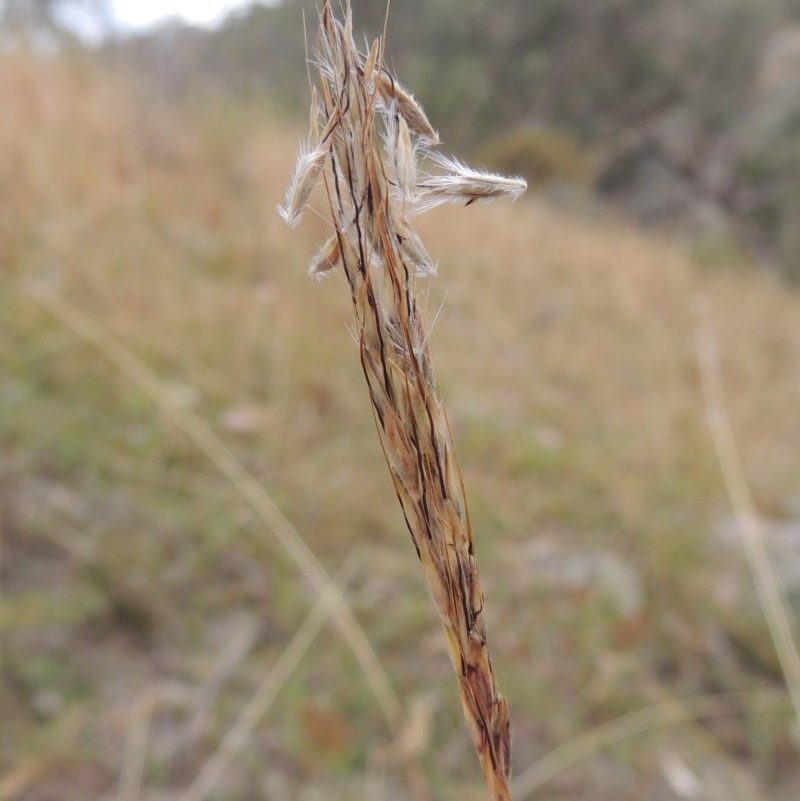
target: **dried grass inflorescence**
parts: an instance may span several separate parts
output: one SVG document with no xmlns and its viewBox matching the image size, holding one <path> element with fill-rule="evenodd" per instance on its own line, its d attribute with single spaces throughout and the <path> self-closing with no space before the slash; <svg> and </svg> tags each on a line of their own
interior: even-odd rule
<svg viewBox="0 0 800 801">
<path fill-rule="evenodd" d="M 425 573 L 430 592 L 442 620 L 466 718 L 493 800 L 509 799 L 510 737 L 507 700 L 497 690 L 487 647 L 482 594 L 461 473 L 428 348 L 428 326 L 415 294 L 416 277 L 435 274 L 435 265 L 409 221 L 414 212 L 446 202 L 470 203 L 505 195 L 516 199 L 526 189 L 525 181 L 472 170 L 456 160 L 437 155 L 431 158 L 443 172 L 429 175 L 418 168 L 421 159 L 439 140 L 420 105 L 382 65 L 382 40 L 376 40 L 367 55 L 360 54 L 353 41 L 351 10 L 347 2 L 344 23 L 334 17 L 329 0 L 325 0 L 321 14 L 317 53 L 320 81 L 312 96 L 312 129 L 307 146 L 302 149 L 281 213 L 290 225 L 298 222 L 315 183 L 324 178 L 334 231 L 313 258 L 309 273 L 318 277 L 341 265 L 351 290 L 361 362 L 370 394 L 379 436 L 403 513 Z"/>
</svg>

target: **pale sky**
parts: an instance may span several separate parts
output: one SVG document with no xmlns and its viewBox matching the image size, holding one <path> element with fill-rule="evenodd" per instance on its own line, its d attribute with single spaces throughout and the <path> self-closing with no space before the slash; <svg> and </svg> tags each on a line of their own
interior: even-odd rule
<svg viewBox="0 0 800 801">
<path fill-rule="evenodd" d="M 123 28 L 140 28 L 149 26 L 165 18 L 178 16 L 185 21 L 200 25 L 213 25 L 222 21 L 227 13 L 232 10 L 250 5 L 255 0 L 182 0 L 115 0 L 111 3 L 118 24 Z M 263 5 L 274 4 L 264 0 L 259 0 Z"/>
</svg>

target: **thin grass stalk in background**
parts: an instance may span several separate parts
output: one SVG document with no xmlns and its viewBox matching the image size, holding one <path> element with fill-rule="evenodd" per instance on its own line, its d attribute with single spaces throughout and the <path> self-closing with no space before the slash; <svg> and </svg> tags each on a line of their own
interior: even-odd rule
<svg viewBox="0 0 800 801">
<path fill-rule="evenodd" d="M 584 731 L 539 759 L 514 780 L 512 788 L 517 801 L 523 801 L 564 772 L 617 743 L 664 728 L 684 725 L 689 722 L 719 717 L 741 714 L 748 701 L 765 699 L 780 698 L 786 695 L 786 690 L 775 689 L 701 696 L 681 699 L 670 699 L 635 711 Z"/>
<path fill-rule="evenodd" d="M 795 714 L 794 728 L 796 733 L 800 730 L 800 654 L 793 635 L 788 602 L 783 596 L 781 585 L 775 574 L 767 548 L 763 528 L 744 474 L 727 408 L 720 361 L 718 342 L 712 325 L 707 301 L 699 296 L 692 305 L 695 318 L 695 344 L 707 419 L 726 488 L 736 519 L 744 552 L 749 566 L 757 594 L 789 692 Z"/>
<path fill-rule="evenodd" d="M 470 169 L 458 161 L 436 156 L 439 173 L 427 174 L 420 167 L 420 156 L 439 141 L 437 135 L 418 103 L 383 66 L 381 39 L 364 56 L 353 43 L 351 7 L 346 2 L 344 23 L 335 18 L 329 0 L 323 2 L 316 54 L 320 86 L 312 91 L 312 128 L 307 145 L 302 150 L 280 214 L 291 225 L 298 223 L 315 183 L 324 179 L 334 232 L 313 259 L 310 272 L 316 276 L 341 265 L 351 290 L 361 363 L 370 395 L 379 437 L 400 504 L 446 633 L 451 660 L 456 673 L 463 709 L 492 800 L 510 800 L 510 730 L 507 700 L 498 692 L 488 652 L 483 600 L 463 482 L 428 346 L 429 329 L 416 295 L 416 278 L 434 273 L 435 266 L 409 221 L 413 213 L 446 202 L 470 203 L 500 196 L 518 197 L 525 189 L 525 182 Z"/>
<path fill-rule="evenodd" d="M 127 348 L 101 326 L 65 299 L 54 293 L 44 284 L 34 283 L 25 286 L 25 293 L 48 310 L 71 331 L 97 349 L 154 400 L 179 429 L 184 432 L 220 471 L 265 524 L 289 555 L 320 597 L 329 600 L 332 620 L 351 649 L 374 693 L 380 709 L 392 733 L 398 736 L 404 724 L 403 711 L 394 689 L 369 640 L 333 581 L 297 531 L 271 497 L 200 417 L 186 407 L 185 403 Z"/>
<path fill-rule="evenodd" d="M 233 725 L 226 733 L 216 750 L 206 762 L 190 786 L 179 796 L 178 801 L 205 801 L 215 788 L 237 754 L 241 751 L 280 690 L 296 670 L 299 663 L 324 625 L 332 610 L 332 605 L 328 596 L 321 595 L 285 650 L 262 681 L 256 692 L 241 711 Z M 350 553 L 336 576 L 337 585 L 344 590 L 363 562 L 363 553 Z"/>
</svg>

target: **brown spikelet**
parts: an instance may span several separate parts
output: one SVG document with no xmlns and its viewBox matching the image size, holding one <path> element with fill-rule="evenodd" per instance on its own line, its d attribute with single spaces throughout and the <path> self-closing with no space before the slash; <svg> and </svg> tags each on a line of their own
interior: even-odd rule
<svg viewBox="0 0 800 801">
<path fill-rule="evenodd" d="M 452 436 L 428 349 L 429 328 L 415 290 L 417 276 L 435 274 L 435 265 L 408 219 L 413 210 L 445 202 L 469 202 L 501 196 L 517 197 L 526 188 L 523 181 L 472 170 L 454 159 L 435 157 L 444 174 L 420 176 L 416 159 L 439 138 L 418 103 L 380 63 L 382 46 L 378 39 L 365 57 L 353 45 L 351 6 L 346 1 L 344 25 L 334 17 L 330 0 L 324 0 L 318 39 L 319 89 L 313 100 L 320 108 L 312 113 L 312 126 L 320 116 L 328 121 L 322 133 L 311 137 L 312 150 L 302 155 L 282 213 L 290 224 L 298 220 L 312 183 L 324 172 L 334 232 L 313 258 L 309 272 L 317 277 L 341 265 L 351 291 L 360 358 L 373 409 L 377 430 L 398 498 L 444 630 L 467 722 L 492 801 L 510 801 L 510 731 L 507 701 L 497 690 L 488 650 L 482 589 L 473 547 L 473 532 Z"/>
<path fill-rule="evenodd" d="M 312 86 L 312 93 L 310 107 L 309 141 L 314 149 L 319 145 L 320 133 L 319 123 L 321 114 L 321 102 L 317 88 Z"/>
<path fill-rule="evenodd" d="M 435 275 L 437 270 L 436 265 L 432 260 L 419 236 L 406 219 L 401 219 L 397 224 L 397 235 L 402 254 L 406 257 L 418 276 L 430 276 Z"/>
<path fill-rule="evenodd" d="M 337 266 L 341 257 L 341 244 L 338 236 L 334 234 L 321 246 L 313 258 L 307 271 L 310 276 L 318 278 L 322 278 L 325 274 Z"/>
<path fill-rule="evenodd" d="M 379 58 L 381 46 L 381 39 L 376 39 L 367 55 L 363 60 L 363 78 L 368 83 L 372 81 L 375 68 Z"/>
<path fill-rule="evenodd" d="M 409 127 L 406 121 L 395 104 L 387 116 L 386 150 L 389 162 L 393 168 L 395 185 L 399 196 L 404 204 L 411 203 L 416 199 L 417 171 L 417 155 L 414 148 Z"/>
<path fill-rule="evenodd" d="M 398 81 L 387 70 L 381 70 L 378 76 L 377 87 L 380 96 L 386 105 L 390 107 L 395 102 L 410 130 L 422 137 L 430 144 L 437 144 L 439 140 L 438 134 L 432 126 L 422 108 L 410 92 L 406 91 Z"/>
</svg>

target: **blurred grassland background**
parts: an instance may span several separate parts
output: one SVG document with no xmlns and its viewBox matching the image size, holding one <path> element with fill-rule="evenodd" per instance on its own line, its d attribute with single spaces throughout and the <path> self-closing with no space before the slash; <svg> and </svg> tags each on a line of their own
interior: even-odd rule
<svg viewBox="0 0 800 801">
<path fill-rule="evenodd" d="M 145 365 L 216 434 L 266 490 L 331 574 L 355 551 L 363 561 L 346 594 L 415 726 L 398 738 L 388 732 L 366 679 L 335 628 L 326 626 L 209 798 L 416 798 L 403 764 L 424 775 L 434 799 L 480 799 L 485 793 L 457 702 L 443 638 L 383 463 L 352 337 L 347 289 L 339 276 L 313 283 L 304 269 L 329 225 L 312 214 L 292 232 L 274 212 L 293 167 L 308 97 L 301 10 L 314 31 L 313 4 L 298 1 L 241 14 L 211 33 L 175 25 L 88 49 L 57 24 L 56 3 L 6 2 L 0 59 L 0 638 L 0 799 L 176 798 L 191 784 L 306 617 L 316 595 L 235 486 L 176 423 L 163 399 L 118 366 L 107 338 L 89 344 L 65 309 L 77 309 Z M 542 799 L 796 799 L 800 781 L 789 699 L 741 548 L 708 426 L 698 370 L 693 309 L 702 299 L 715 330 L 733 432 L 782 587 L 796 611 L 800 592 L 800 260 L 800 4 L 784 0 L 672 3 L 653 1 L 459 3 L 396 2 L 389 20 L 389 60 L 438 125 L 449 153 L 530 178 L 531 190 L 522 202 L 432 211 L 418 225 L 441 274 L 426 287 L 430 316 L 440 309 L 432 343 L 462 464 L 486 593 L 491 652 L 502 690 L 510 697 L 517 775 L 569 742 L 563 769 L 537 792 Z M 668 727 L 657 713 L 637 737 L 577 745 L 599 723 L 672 701 L 689 719 Z M 353 1 L 356 27 L 375 34 L 382 25 L 383 5 Z M 699 721 L 686 698 L 720 695 Z"/>
</svg>

